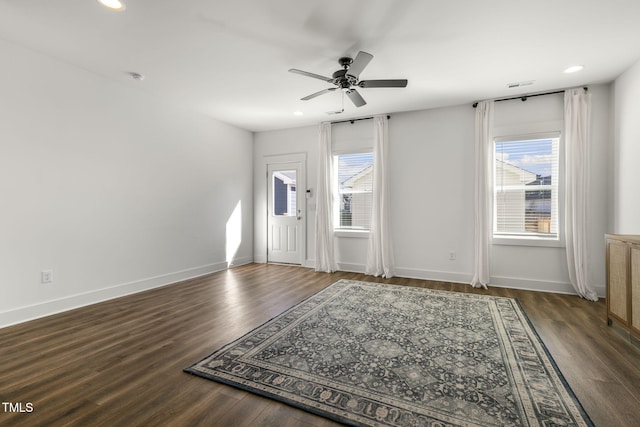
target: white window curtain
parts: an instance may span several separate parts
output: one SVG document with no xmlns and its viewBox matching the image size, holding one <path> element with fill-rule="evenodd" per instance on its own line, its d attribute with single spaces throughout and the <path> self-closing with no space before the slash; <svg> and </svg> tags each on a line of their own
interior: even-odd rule
<svg viewBox="0 0 640 427">
<path fill-rule="evenodd" d="M 337 270 L 337 265 L 335 260 L 335 256 L 333 232 L 333 193 L 332 189 L 333 167 L 333 163 L 331 129 L 331 123 L 320 123 L 319 134 L 319 152 L 318 175 L 316 194 L 317 201 L 316 208 L 316 220 L 315 224 L 316 242 L 316 253 L 315 270 L 319 272 L 325 272 L 330 273 Z"/>
<path fill-rule="evenodd" d="M 366 275 L 381 276 L 387 278 L 393 277 L 395 269 L 391 236 L 389 212 L 390 212 L 388 188 L 388 120 L 386 116 L 376 116 L 373 118 L 374 130 L 373 153 L 374 151 L 373 186 L 372 215 L 365 272 Z"/>
<path fill-rule="evenodd" d="M 593 301 L 598 301 L 597 294 L 589 284 L 587 243 L 589 179 L 589 148 L 590 126 L 590 95 L 581 88 L 565 90 L 564 99 L 565 114 L 564 121 L 566 176 L 565 201 L 565 236 L 567 260 L 570 279 L 575 290 L 583 298 Z"/>
<path fill-rule="evenodd" d="M 475 288 L 486 288 L 490 280 L 490 238 L 492 231 L 492 201 L 493 197 L 492 184 L 492 137 L 494 101 L 482 101 L 477 104 L 475 115 L 475 189 L 475 248 L 474 275 L 470 284 Z"/>
</svg>

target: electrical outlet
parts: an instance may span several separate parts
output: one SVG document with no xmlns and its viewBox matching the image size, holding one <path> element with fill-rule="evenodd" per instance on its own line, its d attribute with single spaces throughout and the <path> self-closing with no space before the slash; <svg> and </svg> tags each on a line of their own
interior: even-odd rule
<svg viewBox="0 0 640 427">
<path fill-rule="evenodd" d="M 456 260 L 456 252 L 454 250 L 450 250 L 449 253 L 449 260 L 451 261 Z"/>
<path fill-rule="evenodd" d="M 41 283 L 43 284 L 52 283 L 53 281 L 53 271 L 51 270 L 45 270 L 41 271 Z"/>
</svg>

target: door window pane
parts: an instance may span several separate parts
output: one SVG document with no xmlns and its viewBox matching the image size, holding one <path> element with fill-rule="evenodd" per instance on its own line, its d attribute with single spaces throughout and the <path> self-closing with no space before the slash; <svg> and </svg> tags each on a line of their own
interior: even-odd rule
<svg viewBox="0 0 640 427">
<path fill-rule="evenodd" d="M 287 170 L 283 171 L 274 171 L 272 177 L 273 183 L 272 188 L 273 193 L 272 197 L 273 203 L 272 211 L 274 216 L 295 216 L 297 207 L 296 187 L 296 170 Z"/>
</svg>

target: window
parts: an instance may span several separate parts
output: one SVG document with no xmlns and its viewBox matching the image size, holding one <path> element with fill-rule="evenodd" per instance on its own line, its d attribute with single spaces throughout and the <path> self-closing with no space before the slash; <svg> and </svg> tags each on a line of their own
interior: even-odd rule
<svg viewBox="0 0 640 427">
<path fill-rule="evenodd" d="M 337 190 L 337 199 L 335 205 L 334 227 L 338 229 L 363 230 L 369 230 L 371 219 L 373 180 L 373 152 L 364 152 L 366 153 L 340 154 L 334 156 L 334 172 L 335 176 L 334 180 Z"/>
<path fill-rule="evenodd" d="M 515 137 L 503 137 L 495 140 L 493 161 L 494 193 L 493 237 L 495 242 L 500 243 L 522 239 L 528 240 L 525 244 L 530 244 L 534 241 L 545 242 L 559 242 L 560 211 L 559 206 L 559 155 L 560 133 L 552 133 Z"/>
</svg>

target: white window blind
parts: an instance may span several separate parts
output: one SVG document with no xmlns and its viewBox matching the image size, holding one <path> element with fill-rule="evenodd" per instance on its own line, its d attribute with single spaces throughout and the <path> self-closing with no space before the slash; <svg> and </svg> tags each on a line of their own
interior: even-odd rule
<svg viewBox="0 0 640 427">
<path fill-rule="evenodd" d="M 495 140 L 494 159 L 494 227 L 493 238 L 559 239 L 559 208 L 558 204 L 559 182 L 559 133 L 514 138 L 501 138 Z"/>
<path fill-rule="evenodd" d="M 334 179 L 337 199 L 335 204 L 335 216 L 334 224 L 336 229 L 345 229 L 366 230 L 370 229 L 372 203 L 373 169 L 373 153 L 368 151 L 363 153 L 339 154 L 334 156 L 334 165 L 338 165 L 334 169 Z"/>
</svg>

